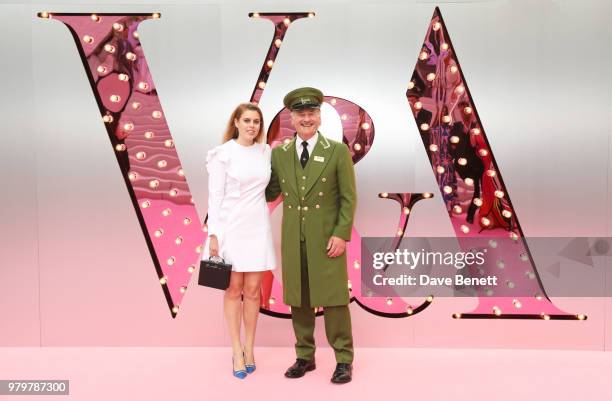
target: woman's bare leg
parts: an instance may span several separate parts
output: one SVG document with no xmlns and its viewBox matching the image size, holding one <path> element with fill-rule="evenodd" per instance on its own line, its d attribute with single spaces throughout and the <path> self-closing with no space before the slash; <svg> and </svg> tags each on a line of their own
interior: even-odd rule
<svg viewBox="0 0 612 401">
<path fill-rule="evenodd" d="M 245 368 L 242 353 L 243 349 L 240 336 L 242 303 L 241 298 L 244 280 L 244 273 L 238 272 L 232 272 L 230 278 L 230 283 L 224 294 L 224 312 L 227 323 L 230 336 L 233 353 L 234 363 L 234 370 L 244 370 Z"/>
<path fill-rule="evenodd" d="M 243 317 L 245 328 L 245 343 L 244 347 L 245 357 L 246 364 L 254 364 L 254 345 L 256 328 L 260 306 L 260 298 L 261 284 L 263 276 L 263 272 L 244 272 L 243 297 Z"/>
</svg>

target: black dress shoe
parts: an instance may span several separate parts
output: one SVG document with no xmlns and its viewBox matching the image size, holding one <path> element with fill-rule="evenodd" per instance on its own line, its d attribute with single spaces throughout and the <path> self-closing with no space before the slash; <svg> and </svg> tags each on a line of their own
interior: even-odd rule
<svg viewBox="0 0 612 401">
<path fill-rule="evenodd" d="M 314 370 L 316 367 L 315 360 L 308 361 L 304 359 L 298 358 L 294 364 L 290 367 L 289 367 L 285 373 L 285 377 L 290 378 L 299 378 L 305 375 L 306 372 Z"/>
<path fill-rule="evenodd" d="M 342 384 L 350 382 L 352 379 L 352 364 L 346 363 L 338 363 L 330 381 L 336 384 Z"/>
</svg>

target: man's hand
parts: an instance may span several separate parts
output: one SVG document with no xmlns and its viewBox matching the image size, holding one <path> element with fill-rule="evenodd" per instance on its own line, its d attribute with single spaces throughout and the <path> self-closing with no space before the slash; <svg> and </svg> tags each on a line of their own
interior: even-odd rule
<svg viewBox="0 0 612 401">
<path fill-rule="evenodd" d="M 331 236 L 328 242 L 327 247 L 328 252 L 327 253 L 327 257 L 334 258 L 340 256 L 344 253 L 346 246 L 346 241 L 341 238 L 335 236 Z"/>
<path fill-rule="evenodd" d="M 209 245 L 209 256 L 211 257 L 215 256 L 219 256 L 219 249 L 218 240 L 216 235 L 211 235 Z"/>
</svg>

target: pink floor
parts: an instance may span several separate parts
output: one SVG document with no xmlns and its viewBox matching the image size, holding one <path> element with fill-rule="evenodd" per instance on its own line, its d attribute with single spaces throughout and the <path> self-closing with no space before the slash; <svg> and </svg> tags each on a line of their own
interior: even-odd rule
<svg viewBox="0 0 612 401">
<path fill-rule="evenodd" d="M 136 400 L 157 401 L 208 400 L 243 401 L 277 400 L 292 401 L 396 400 L 543 401 L 547 400 L 588 401 L 612 401 L 612 353 L 595 351 L 557 351 L 478 349 L 407 349 L 369 348 L 357 349 L 353 383 L 339 386 L 328 383 L 335 364 L 330 348 L 320 348 L 317 352 L 317 369 L 301 379 L 285 379 L 282 374 L 294 358 L 291 348 L 258 348 L 256 354 L 258 365 L 256 373 L 241 381 L 231 376 L 230 349 L 222 348 L 16 348 L 0 348 L 0 379 L 70 379 L 70 396 L 50 396 L 54 400 Z M 0 400 L 26 400 L 34 396 L 0 396 Z"/>
</svg>

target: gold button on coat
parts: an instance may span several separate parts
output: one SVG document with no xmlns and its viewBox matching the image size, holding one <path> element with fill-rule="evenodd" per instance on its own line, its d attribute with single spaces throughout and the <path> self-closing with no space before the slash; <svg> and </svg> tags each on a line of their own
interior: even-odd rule
<svg viewBox="0 0 612 401">
<path fill-rule="evenodd" d="M 308 178 L 306 176 L 302 176 L 302 179 L 306 180 L 304 179 Z"/>
<path fill-rule="evenodd" d="M 317 208 L 315 209 L 317 209 L 321 208 L 320 207 L 319 203 L 318 205 L 317 203 L 315 207 Z"/>
<path fill-rule="evenodd" d="M 322 182 L 326 182 L 326 178 L 324 178 L 326 177 L 322 178 Z"/>
<path fill-rule="evenodd" d="M 304 206 L 303 209 L 304 211 L 308 211 L 308 207 L 306 206 Z"/>
<path fill-rule="evenodd" d="M 303 186 L 302 185 L 301 190 L 305 190 L 305 187 Z"/>
<path fill-rule="evenodd" d="M 324 193 L 323 192 L 319 192 L 318 194 L 319 196 L 323 196 Z"/>
</svg>

